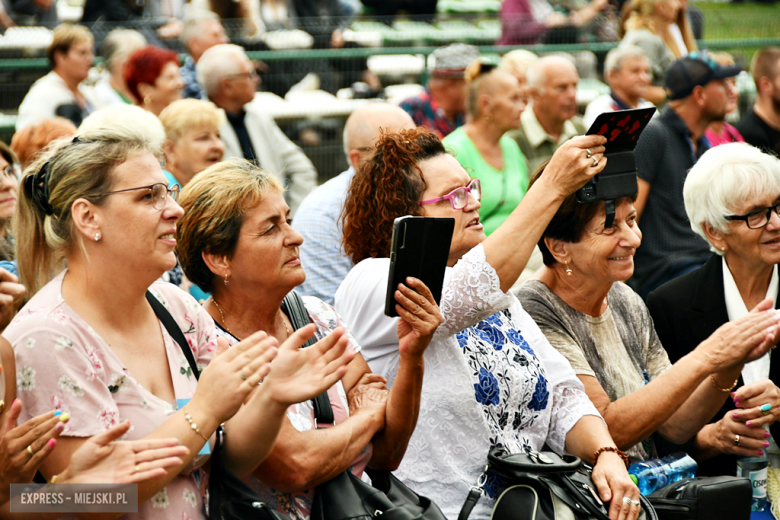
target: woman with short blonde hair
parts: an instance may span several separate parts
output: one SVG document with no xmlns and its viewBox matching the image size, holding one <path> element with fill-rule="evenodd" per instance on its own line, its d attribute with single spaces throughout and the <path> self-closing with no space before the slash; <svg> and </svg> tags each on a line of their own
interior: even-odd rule
<svg viewBox="0 0 780 520">
<path fill-rule="evenodd" d="M 194 99 L 184 99 L 173 102 L 158 115 L 166 131 L 166 138 L 163 148 L 166 158 L 166 176 L 171 183 L 176 183 L 183 187 L 198 173 L 222 160 L 225 148 L 221 136 L 219 128 L 226 120 L 225 112 L 211 102 Z"/>
</svg>

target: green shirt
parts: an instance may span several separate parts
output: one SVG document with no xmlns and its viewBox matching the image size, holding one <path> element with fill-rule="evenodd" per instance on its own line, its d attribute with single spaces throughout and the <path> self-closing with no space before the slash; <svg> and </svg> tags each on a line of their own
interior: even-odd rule
<svg viewBox="0 0 780 520">
<path fill-rule="evenodd" d="M 523 198 L 528 188 L 528 177 L 526 160 L 516 142 L 507 136 L 502 136 L 499 142 L 502 152 L 503 170 L 499 171 L 485 161 L 465 131 L 461 126 L 443 139 L 443 144 L 454 152 L 456 158 L 472 177 L 480 179 L 482 186 L 482 194 L 480 215 L 486 234 L 490 235 L 511 213 Z"/>
</svg>

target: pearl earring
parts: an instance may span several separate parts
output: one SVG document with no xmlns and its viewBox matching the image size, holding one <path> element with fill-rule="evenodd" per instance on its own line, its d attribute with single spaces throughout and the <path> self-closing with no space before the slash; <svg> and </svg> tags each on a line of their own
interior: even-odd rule
<svg viewBox="0 0 780 520">
<path fill-rule="evenodd" d="M 569 266 L 569 261 L 567 260 L 565 260 L 565 265 L 566 269 L 565 271 L 567 275 L 568 276 L 572 276 L 573 272 L 571 268 Z"/>
<path fill-rule="evenodd" d="M 99 232 L 95 234 L 94 241 L 97 242 L 98 242 L 100 238 L 100 234 Z"/>
<path fill-rule="evenodd" d="M 228 275 L 225 275 L 224 280 L 224 285 L 227 286 L 229 282 L 228 277 Z"/>
</svg>

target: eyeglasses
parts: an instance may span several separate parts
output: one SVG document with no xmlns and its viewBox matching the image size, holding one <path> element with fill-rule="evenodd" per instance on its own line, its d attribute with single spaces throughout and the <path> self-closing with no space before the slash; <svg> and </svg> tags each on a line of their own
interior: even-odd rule
<svg viewBox="0 0 780 520">
<path fill-rule="evenodd" d="M 468 197 L 470 193 L 478 202 L 481 198 L 481 183 L 479 179 L 474 179 L 465 187 L 460 187 L 455 189 L 448 194 L 444 196 L 433 199 L 418 202 L 418 205 L 433 204 L 445 200 L 449 200 L 454 210 L 459 210 L 465 208 L 468 202 Z"/>
<path fill-rule="evenodd" d="M 228 75 L 224 77 L 232 79 L 236 79 L 236 78 L 240 79 L 245 78 L 253 80 L 259 77 L 258 72 L 253 68 L 251 71 L 233 74 Z"/>
<path fill-rule="evenodd" d="M 745 221 L 749 229 L 758 229 L 763 227 L 768 223 L 771 216 L 771 212 L 773 211 L 780 216 L 780 203 L 773 206 L 761 208 L 755 210 L 745 215 L 733 215 L 723 217 L 727 220 L 732 221 Z"/>
<path fill-rule="evenodd" d="M 7 178 L 18 181 L 20 177 L 20 169 L 14 164 L 10 164 L 1 171 Z"/>
<path fill-rule="evenodd" d="M 97 196 L 114 194 L 142 190 L 148 190 L 149 204 L 153 205 L 154 209 L 159 210 L 165 209 L 168 194 L 174 201 L 178 201 L 180 190 L 179 184 L 174 184 L 169 187 L 162 183 L 157 183 L 153 185 L 108 192 L 97 194 Z"/>
</svg>

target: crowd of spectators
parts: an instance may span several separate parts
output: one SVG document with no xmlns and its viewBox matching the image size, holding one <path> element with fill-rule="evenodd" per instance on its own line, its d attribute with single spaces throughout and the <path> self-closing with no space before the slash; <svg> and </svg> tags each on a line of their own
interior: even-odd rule
<svg viewBox="0 0 780 520">
<path fill-rule="evenodd" d="M 605 56 L 602 73 L 610 92 L 578 105 L 583 56 L 513 49 L 497 61 L 460 42 L 433 51 L 425 88 L 397 104 L 375 99 L 352 110 L 343 127 L 344 171 L 320 186 L 313 160 L 278 126 L 258 92 L 264 67 L 281 67 L 286 89 L 308 76 L 298 65 L 253 63 L 245 48 L 271 30 L 304 31 L 314 48 L 344 48 L 344 31 L 359 7 L 349 0 L 85 2 L 83 22 L 120 21 L 127 25 L 96 38 L 86 25 L 54 26 L 48 57 L 52 70 L 32 85 L 20 106 L 11 146 L 0 142 L 0 359 L 6 377 L 0 391 L 1 449 L 15 453 L 0 470 L 0 504 L 8 501 L 8 484 L 40 477 L 52 482 L 139 483 L 139 518 L 204 518 L 210 451 L 224 423 L 224 464 L 269 506 L 293 518 L 309 518 L 318 486 L 349 470 L 360 479 L 367 468 L 388 470 L 455 519 L 469 489 L 482 478 L 486 497 L 471 518 L 487 519 L 503 482 L 483 467 L 491 446 L 515 453 L 546 449 L 576 455 L 593 466 L 593 478 L 613 520 L 638 517 L 639 491 L 627 474 L 627 465 L 684 449 L 698 460 L 701 475 L 734 475 L 737 455 L 779 454 L 780 366 L 768 355 L 780 338 L 778 265 L 780 254 L 780 48 L 759 49 L 750 63 L 757 99 L 740 118 L 736 77 L 744 69 L 731 55 L 698 49 L 687 1 L 631 0 L 624 4 L 505 0 L 501 43 L 515 45 L 561 38 L 622 41 Z M 410 278 L 394 289 L 398 318 L 384 315 L 394 220 L 407 215 L 455 219 L 440 303 L 420 280 Z M 613 201 L 579 203 L 576 191 L 606 167 L 611 136 L 584 135 L 600 114 L 654 106 L 658 109 L 636 141 L 637 192 Z M 390 17 L 403 9 L 417 20 L 429 20 L 436 2 L 365 4 Z M 336 83 L 364 82 L 373 97 L 384 89 L 361 58 Z M 333 408 L 333 423 L 323 429 L 314 400 L 325 395 Z M 242 18 L 241 45 L 229 42 L 222 19 Z M 296 329 L 292 293 L 299 293 L 310 325 Z M 50 23 L 47 2 L 35 2 L 37 23 Z M 335 68 L 331 60 L 319 60 L 319 73 Z M 181 56 L 168 44 L 176 39 L 188 54 Z M 93 70 L 96 42 L 103 62 Z M 199 377 L 181 350 L 194 356 Z M 4 12 L 22 12 L 19 2 Z"/>
</svg>

